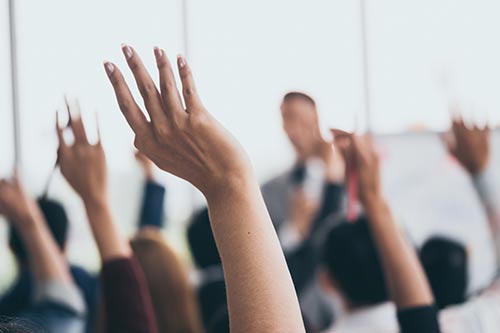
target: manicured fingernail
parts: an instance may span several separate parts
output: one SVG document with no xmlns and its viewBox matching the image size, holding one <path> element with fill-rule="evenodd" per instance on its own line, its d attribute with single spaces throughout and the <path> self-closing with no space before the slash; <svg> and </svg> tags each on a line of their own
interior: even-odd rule
<svg viewBox="0 0 500 333">
<path fill-rule="evenodd" d="M 157 61 L 159 61 L 163 56 L 163 52 L 164 54 L 163 50 L 158 47 L 155 47 L 154 49 L 154 53 Z"/>
<path fill-rule="evenodd" d="M 104 63 L 105 70 L 108 76 L 109 76 L 113 73 L 115 69 L 114 65 L 110 62 L 107 61 L 105 62 Z"/>
<path fill-rule="evenodd" d="M 186 66 L 187 64 L 186 60 L 182 55 L 178 55 L 177 58 L 179 68 L 182 68 Z"/>
<path fill-rule="evenodd" d="M 127 60 L 128 60 L 132 57 L 133 53 L 133 51 L 131 47 L 125 44 L 122 44 L 122 50 Z"/>
</svg>

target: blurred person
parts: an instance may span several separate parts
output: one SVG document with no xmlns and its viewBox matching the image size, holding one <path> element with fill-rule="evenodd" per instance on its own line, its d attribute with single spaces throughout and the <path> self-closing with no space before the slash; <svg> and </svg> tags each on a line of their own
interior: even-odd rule
<svg viewBox="0 0 500 333">
<path fill-rule="evenodd" d="M 32 297 L 33 289 L 33 284 L 29 267 L 27 252 L 22 240 L 19 234 L 14 227 L 9 226 L 9 246 L 15 257 L 18 269 L 17 278 L 5 294 L 0 297 L 0 315 L 9 316 L 17 316 L 29 306 Z M 69 223 L 65 209 L 59 202 L 46 198 L 40 198 L 37 202 L 47 224 L 49 230 L 60 250 L 65 254 L 66 250 L 67 236 L 69 227 Z M 97 300 L 97 279 L 79 266 L 70 264 L 70 272 L 76 284 L 82 293 L 84 297 L 87 308 L 88 332 L 91 332 L 93 327 Z"/>
<path fill-rule="evenodd" d="M 335 147 L 323 137 L 320 130 L 318 114 L 315 101 L 307 94 L 300 92 L 289 92 L 284 96 L 281 106 L 281 112 L 284 130 L 288 137 L 295 151 L 296 160 L 293 166 L 288 170 L 269 181 L 262 186 L 262 192 L 272 220 L 277 230 L 280 241 L 287 256 L 291 252 L 299 251 L 311 232 L 321 227 L 320 222 L 325 220 L 328 215 L 341 212 L 344 189 L 345 166 Z M 332 321 L 331 310 L 317 285 L 314 272 L 310 272 L 311 264 L 307 261 L 301 261 L 299 256 L 294 256 L 295 260 L 293 264 L 297 269 L 292 271 L 292 276 L 301 280 L 299 296 L 302 308 L 305 313 L 314 325 L 319 328 L 326 328 Z M 298 205 L 307 209 L 308 206 L 315 209 L 304 210 L 309 217 L 304 220 L 301 209 L 293 209 Z"/>
<path fill-rule="evenodd" d="M 178 92 L 171 66 L 164 50 L 155 47 L 154 51 L 160 76 L 159 90 L 155 85 L 134 48 L 124 44 L 122 49 L 145 103 L 150 118 L 149 122 L 136 103 L 118 67 L 110 62 L 105 62 L 104 67 L 114 89 L 121 111 L 135 134 L 135 146 L 162 169 L 188 181 L 201 191 L 207 200 L 211 224 L 223 265 L 231 330 L 237 332 L 304 332 L 304 327 L 296 294 L 281 248 L 247 156 L 241 147 L 223 127 L 206 111 L 198 95 L 189 65 L 184 57 L 178 55 L 177 64 L 182 84 L 185 109 Z"/>
<path fill-rule="evenodd" d="M 37 327 L 33 331 L 40 331 L 68 333 L 81 333 L 85 331 L 86 309 L 84 300 L 73 280 L 65 257 L 53 238 L 38 204 L 28 196 L 20 180 L 16 176 L 11 180 L 0 180 L 0 215 L 4 215 L 16 230 L 26 251 L 26 258 L 32 278 L 33 290 L 31 294 L 29 303 L 15 315 L 22 318 L 10 322 L 10 327 L 26 327 L 21 324 L 26 321 L 32 327 Z"/>
<path fill-rule="evenodd" d="M 208 209 L 206 207 L 194 213 L 190 220 L 187 231 L 187 237 L 191 255 L 197 271 L 199 279 L 197 287 L 197 296 L 201 315 L 204 327 L 210 327 L 217 313 L 227 309 L 226 297 L 227 298 L 221 259 L 217 247 L 211 227 Z"/>
<path fill-rule="evenodd" d="M 366 226 L 361 225 L 357 227 L 357 233 L 365 235 L 367 242 L 361 242 L 357 245 L 353 245 L 355 251 L 370 253 L 372 258 L 371 263 L 359 263 L 366 265 L 356 272 L 356 267 L 352 268 L 353 275 L 364 274 L 369 270 L 376 271 L 373 267 L 377 267 L 376 260 L 378 255 L 389 298 L 394 304 L 397 310 L 397 318 L 400 332 L 404 333 L 423 332 L 439 332 L 437 314 L 431 289 L 415 252 L 394 221 L 389 207 L 383 196 L 379 168 L 379 159 L 370 136 L 359 136 L 334 130 L 335 139 L 342 151 L 347 162 L 353 166 L 358 178 L 358 186 L 359 200 L 366 216 Z M 359 309 L 348 314 L 338 322 L 338 327 L 333 326 L 330 332 L 398 332 L 397 327 L 392 327 L 379 318 L 379 314 L 368 307 Z M 334 270 L 333 275 L 339 281 L 344 281 L 344 286 L 339 285 L 339 289 L 348 292 L 352 302 L 361 299 L 377 302 L 384 298 L 385 290 L 376 282 L 366 282 L 379 286 L 370 291 L 366 290 L 356 294 L 361 290 L 348 288 L 343 276 L 344 271 Z M 377 255 L 370 250 L 370 242 L 365 229 L 369 229 Z M 332 243 L 337 239 L 333 230 L 330 236 L 330 246 L 336 246 Z M 381 273 L 375 273 L 374 280 L 380 280 Z M 328 246 L 326 246 L 324 255 L 328 258 Z M 365 279 L 361 275 L 355 279 Z M 343 261 L 337 258 L 332 260 Z M 353 266 L 358 266 L 356 261 Z"/>
<path fill-rule="evenodd" d="M 131 240 L 132 249 L 144 273 L 152 301 L 159 332 L 170 333 L 199 332 L 203 331 L 198 311 L 198 307 L 195 294 L 193 288 L 190 283 L 187 271 L 183 264 L 174 252 L 165 242 L 159 231 L 153 227 L 146 227 L 139 231 L 135 237 Z"/>
<path fill-rule="evenodd" d="M 496 253 L 496 268 L 500 273 L 500 182 L 497 172 L 491 165 L 490 131 L 487 127 L 481 128 L 477 126 L 467 126 L 461 117 L 453 119 L 450 134 L 445 140 L 448 150 L 456 159 L 468 174 L 482 204 L 486 211 Z M 479 332 L 483 333 L 498 332 L 500 328 L 500 279 L 497 275 L 490 286 L 461 305 L 449 306 L 440 312 L 440 322 L 444 332 L 459 333 L 463 332 L 472 333 Z M 463 279 L 463 272 L 456 276 L 452 279 Z M 452 274 L 445 271 L 444 276 L 448 277 Z M 440 285 L 446 284 L 444 280 Z"/>
<path fill-rule="evenodd" d="M 369 228 L 369 223 L 366 216 L 361 216 L 351 223 L 345 220 L 339 225 L 333 228 L 327 235 L 322 252 L 322 259 L 324 270 L 320 273 L 323 289 L 328 292 L 335 307 L 336 320 L 327 332 L 398 332 L 398 326 L 395 307 L 389 300 L 382 267 L 374 241 Z"/>
<path fill-rule="evenodd" d="M 90 144 L 80 115 L 73 115 L 69 112 L 70 119 L 69 124 L 75 141 L 71 146 L 65 141 L 58 117 L 56 119 L 56 129 L 59 143 L 58 157 L 61 173 L 69 184 L 82 199 L 91 229 L 98 248 L 102 263 L 100 275 L 100 282 L 103 301 L 105 331 L 113 333 L 154 333 L 158 332 L 157 324 L 150 295 L 144 274 L 138 262 L 134 256 L 130 245 L 126 238 L 121 235 L 112 218 L 108 200 L 108 186 L 106 164 L 106 160 L 99 133 L 97 144 Z"/>
<path fill-rule="evenodd" d="M 462 304 L 466 299 L 468 283 L 468 258 L 465 246 L 461 243 L 448 237 L 438 236 L 433 236 L 425 242 L 420 250 L 420 258 L 425 271 L 430 283 L 436 302 L 438 309 L 442 309 L 452 305 Z"/>
</svg>

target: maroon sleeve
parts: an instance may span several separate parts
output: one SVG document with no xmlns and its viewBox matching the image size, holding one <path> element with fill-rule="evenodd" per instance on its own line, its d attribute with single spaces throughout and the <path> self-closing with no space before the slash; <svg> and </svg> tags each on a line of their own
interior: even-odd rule
<svg viewBox="0 0 500 333">
<path fill-rule="evenodd" d="M 151 299 L 149 293 L 143 272 L 135 258 L 131 257 L 129 258 L 120 258 L 104 262 L 101 273 L 102 287 L 106 317 L 107 332 L 114 333 L 158 333 Z"/>
</svg>

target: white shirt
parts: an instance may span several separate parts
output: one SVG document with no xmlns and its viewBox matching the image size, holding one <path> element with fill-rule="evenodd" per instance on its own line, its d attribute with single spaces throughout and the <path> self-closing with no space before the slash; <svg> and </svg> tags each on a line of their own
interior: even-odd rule
<svg viewBox="0 0 500 333">
<path fill-rule="evenodd" d="M 337 319 L 333 325 L 323 333 L 399 333 L 399 326 L 397 320 L 396 308 L 392 303 L 388 302 L 380 305 L 372 306 L 349 312 Z"/>
</svg>

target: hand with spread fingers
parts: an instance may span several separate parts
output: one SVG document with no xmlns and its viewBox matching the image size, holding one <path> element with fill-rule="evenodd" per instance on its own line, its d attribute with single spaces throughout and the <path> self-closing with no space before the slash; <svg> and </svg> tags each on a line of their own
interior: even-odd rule
<svg viewBox="0 0 500 333">
<path fill-rule="evenodd" d="M 107 191 L 107 173 L 105 156 L 100 139 L 97 144 L 93 145 L 89 143 L 85 129 L 82 120 L 81 115 L 72 115 L 68 104 L 69 124 L 74 136 L 74 145 L 68 145 L 65 141 L 62 128 L 60 127 L 58 114 L 56 121 L 56 128 L 59 140 L 58 157 L 58 162 L 63 175 L 75 191 L 81 196 L 83 200 L 101 201 L 106 199 Z"/>
<path fill-rule="evenodd" d="M 280 244 L 263 200 L 249 161 L 244 151 L 232 137 L 205 109 L 197 93 L 189 65 L 183 57 L 178 57 L 177 63 L 182 85 L 182 93 L 186 107 L 184 107 L 176 86 L 172 69 L 163 49 L 155 48 L 154 52 L 159 72 L 159 91 L 156 87 L 135 50 L 126 44 L 122 49 L 144 101 L 150 120 L 149 122 L 134 100 L 117 65 L 107 62 L 103 65 L 113 86 L 121 110 L 135 134 L 135 146 L 162 169 L 188 181 L 198 188 L 206 196 L 213 232 L 221 257 L 225 276 L 231 331 L 240 332 L 304 332 L 304 327 L 298 301 Z"/>
<path fill-rule="evenodd" d="M 135 134 L 135 146 L 160 168 L 190 182 L 205 194 L 215 185 L 220 186 L 237 183 L 249 173 L 250 165 L 246 155 L 229 133 L 207 112 L 198 95 L 190 68 L 185 59 L 179 55 L 177 62 L 182 83 L 182 93 L 186 107 L 185 109 L 177 89 L 172 68 L 164 50 L 156 47 L 154 51 L 159 73 L 159 90 L 146 70 L 139 56 L 131 46 L 123 45 L 122 49 L 129 66 L 132 71 L 145 104 L 150 120 L 148 121 L 134 99 L 118 67 L 110 62 L 105 62 L 105 68 L 114 88 L 120 108 Z"/>
<path fill-rule="evenodd" d="M 449 151 L 472 176 L 477 175 L 487 167 L 490 155 L 489 150 L 489 131 L 488 127 L 480 128 L 477 126 L 467 127 L 461 117 L 460 117 L 453 120 L 450 136 L 445 137 L 445 142 Z"/>
</svg>

